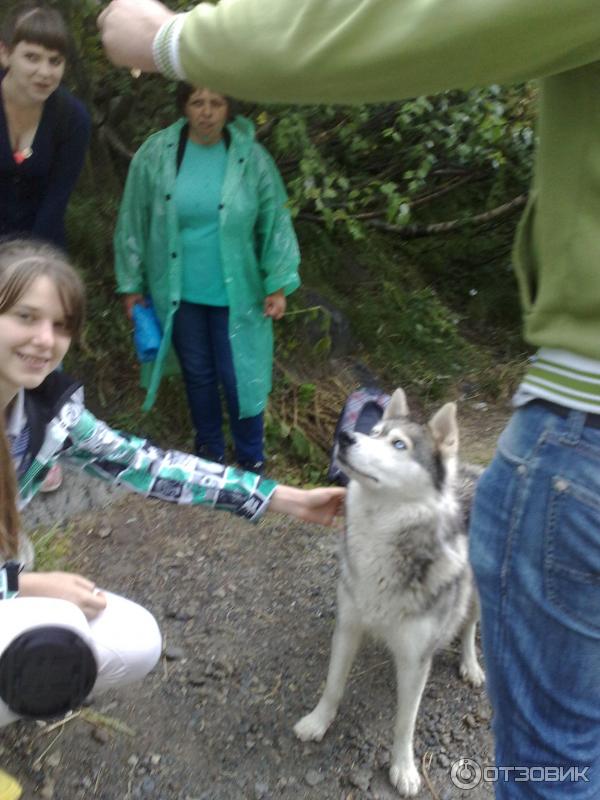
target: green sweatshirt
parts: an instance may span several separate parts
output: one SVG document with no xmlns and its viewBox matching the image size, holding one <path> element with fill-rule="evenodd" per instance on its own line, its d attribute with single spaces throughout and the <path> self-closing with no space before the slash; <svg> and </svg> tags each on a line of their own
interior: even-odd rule
<svg viewBox="0 0 600 800">
<path fill-rule="evenodd" d="M 600 15 L 596 0 L 344 0 L 224 0 L 215 6 L 204 2 L 160 31 L 170 57 L 170 68 L 185 74 L 191 82 L 245 99 L 308 103 L 389 101 L 455 88 L 541 78 L 540 140 L 530 201 L 521 223 L 515 249 L 515 264 L 524 312 L 525 337 L 531 345 L 600 361 L 600 273 L 595 267 L 600 254 Z M 583 388 L 600 407 L 599 376 L 593 375 L 593 383 Z"/>
</svg>

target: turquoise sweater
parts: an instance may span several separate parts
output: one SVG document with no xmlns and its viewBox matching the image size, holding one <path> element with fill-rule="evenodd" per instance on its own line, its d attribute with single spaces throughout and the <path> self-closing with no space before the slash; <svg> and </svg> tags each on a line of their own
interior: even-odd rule
<svg viewBox="0 0 600 800">
<path fill-rule="evenodd" d="M 181 299 L 188 302 L 216 306 L 228 306 L 228 300 L 221 258 L 219 235 L 219 207 L 225 173 L 227 157 L 225 142 L 222 138 L 217 144 L 207 146 L 188 140 L 182 162 L 176 179 L 174 198 L 176 206 L 182 250 L 182 282 Z"/>
</svg>

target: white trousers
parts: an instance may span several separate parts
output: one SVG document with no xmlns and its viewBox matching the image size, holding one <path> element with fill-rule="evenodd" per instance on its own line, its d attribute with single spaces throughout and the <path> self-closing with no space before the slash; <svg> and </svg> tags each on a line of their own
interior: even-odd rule
<svg viewBox="0 0 600 800">
<path fill-rule="evenodd" d="M 131 601 L 103 590 L 108 605 L 93 621 L 88 621 L 77 605 L 63 599 L 31 597 L 0 601 L 0 656 L 16 637 L 29 630 L 46 625 L 63 626 L 78 633 L 90 647 L 96 658 L 98 669 L 97 679 L 93 689 L 93 695 L 111 688 L 117 688 L 142 679 L 157 663 L 162 647 L 161 636 L 156 620 L 145 608 Z M 0 727 L 16 720 L 18 716 L 9 710 L 5 703 L 0 699 Z"/>
</svg>

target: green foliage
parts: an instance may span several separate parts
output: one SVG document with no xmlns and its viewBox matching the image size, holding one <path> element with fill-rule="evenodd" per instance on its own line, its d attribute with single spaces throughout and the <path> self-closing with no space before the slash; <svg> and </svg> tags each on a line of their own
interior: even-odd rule
<svg viewBox="0 0 600 800">
<path fill-rule="evenodd" d="M 68 568 L 71 551 L 71 542 L 73 531 L 70 525 L 61 525 L 57 524 L 47 528 L 41 528 L 34 530 L 31 534 L 31 539 L 35 549 L 36 559 L 36 571 L 61 571 Z"/>
<path fill-rule="evenodd" d="M 364 225 L 375 218 L 399 226 L 423 217 L 419 210 L 439 194 L 455 193 L 466 184 L 479 184 L 482 190 L 476 208 L 479 213 L 526 190 L 530 177 L 534 139 L 532 119 L 535 94 L 530 86 L 506 88 L 494 87 L 466 92 L 454 91 L 383 106 L 341 107 L 305 107 L 301 109 L 271 109 L 268 117 L 273 130 L 268 143 L 284 167 L 295 214 L 311 212 L 330 229 L 342 223 L 355 239 L 364 235 Z M 460 216 L 468 217 L 475 212 L 466 206 Z"/>
</svg>

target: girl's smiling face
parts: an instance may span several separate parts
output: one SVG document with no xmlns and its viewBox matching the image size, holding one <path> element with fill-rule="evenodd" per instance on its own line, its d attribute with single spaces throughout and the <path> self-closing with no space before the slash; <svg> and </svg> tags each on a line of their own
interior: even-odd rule
<svg viewBox="0 0 600 800">
<path fill-rule="evenodd" d="M 29 285 L 14 305 L 0 315 L 0 407 L 5 409 L 21 388 L 31 389 L 37 387 L 61 362 L 69 349 L 71 337 L 64 308 L 54 282 L 46 275 L 39 275 Z"/>
</svg>

